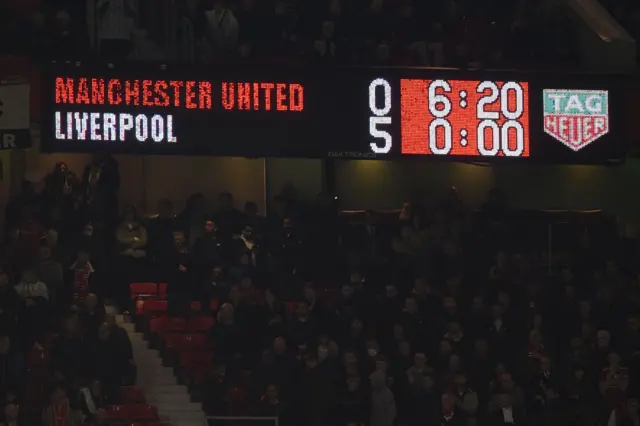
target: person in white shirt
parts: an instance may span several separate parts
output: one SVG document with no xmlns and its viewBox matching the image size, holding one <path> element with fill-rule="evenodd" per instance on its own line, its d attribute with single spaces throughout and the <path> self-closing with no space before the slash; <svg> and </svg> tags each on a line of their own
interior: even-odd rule
<svg viewBox="0 0 640 426">
<path fill-rule="evenodd" d="M 97 7 L 99 23 L 100 55 L 108 60 L 115 60 L 127 58 L 132 50 L 133 45 L 132 38 L 134 26 L 135 14 L 135 10 L 133 0 L 97 0 Z"/>
<path fill-rule="evenodd" d="M 22 278 L 19 284 L 14 287 L 24 305 L 24 309 L 21 314 L 19 320 L 22 325 L 21 327 L 24 331 L 24 334 L 30 338 L 37 336 L 46 330 L 49 324 L 49 291 L 45 283 L 38 280 L 37 275 L 33 270 L 27 269 L 22 274 Z"/>
<path fill-rule="evenodd" d="M 23 272 L 21 282 L 15 286 L 15 290 L 24 302 L 26 307 L 31 307 L 36 305 L 38 301 L 49 300 L 49 292 L 45 283 L 38 280 L 37 275 L 34 271 L 28 269 Z"/>
<path fill-rule="evenodd" d="M 228 51 L 234 49 L 237 43 L 239 30 L 239 25 L 235 16 L 231 10 L 225 7 L 223 0 L 215 0 L 212 10 L 208 10 L 205 14 L 208 22 L 209 38 L 215 51 Z"/>
</svg>

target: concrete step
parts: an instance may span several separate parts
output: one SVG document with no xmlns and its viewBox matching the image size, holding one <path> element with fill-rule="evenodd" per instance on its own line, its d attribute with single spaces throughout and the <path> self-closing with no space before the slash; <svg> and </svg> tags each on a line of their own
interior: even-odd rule
<svg viewBox="0 0 640 426">
<path fill-rule="evenodd" d="M 155 394 L 147 394 L 146 397 L 147 401 L 155 405 L 171 405 L 179 403 L 180 404 L 191 404 L 190 394 L 182 391 L 178 388 L 175 393 Z M 200 409 L 199 405 L 197 408 Z"/>
<path fill-rule="evenodd" d="M 194 411 L 183 411 L 165 410 L 160 407 L 158 407 L 162 414 L 168 416 L 173 424 L 177 424 L 184 421 L 191 422 L 200 422 L 201 426 L 204 422 L 204 416 L 202 412 Z"/>
<path fill-rule="evenodd" d="M 148 389 L 147 395 L 153 395 L 159 397 L 167 394 L 188 393 L 187 387 L 183 385 L 166 385 L 164 386 L 156 386 L 152 389 Z"/>
</svg>

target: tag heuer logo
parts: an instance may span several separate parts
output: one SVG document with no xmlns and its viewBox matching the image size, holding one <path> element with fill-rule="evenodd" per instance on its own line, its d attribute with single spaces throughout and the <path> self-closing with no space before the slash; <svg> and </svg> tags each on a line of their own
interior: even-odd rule
<svg viewBox="0 0 640 426">
<path fill-rule="evenodd" d="M 608 91 L 596 90 L 574 90 L 544 89 L 543 94 L 544 116 L 544 131 L 574 151 L 578 151 L 609 132 Z"/>
</svg>

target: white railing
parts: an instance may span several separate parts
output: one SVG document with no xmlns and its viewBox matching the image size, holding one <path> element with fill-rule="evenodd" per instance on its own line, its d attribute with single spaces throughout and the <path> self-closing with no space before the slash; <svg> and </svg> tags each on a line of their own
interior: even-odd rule
<svg viewBox="0 0 640 426">
<path fill-rule="evenodd" d="M 205 426 L 212 426 L 216 425 L 224 426 L 225 423 L 230 422 L 229 426 L 233 426 L 235 421 L 242 422 L 249 422 L 247 421 L 256 422 L 273 422 L 274 426 L 279 426 L 279 417 L 270 417 L 248 416 L 208 416 L 205 420 Z"/>
</svg>

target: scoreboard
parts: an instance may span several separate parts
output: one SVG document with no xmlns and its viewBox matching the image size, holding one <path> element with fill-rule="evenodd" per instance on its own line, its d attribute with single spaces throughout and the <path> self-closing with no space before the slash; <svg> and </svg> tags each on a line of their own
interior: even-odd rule
<svg viewBox="0 0 640 426">
<path fill-rule="evenodd" d="M 47 71 L 45 79 L 43 149 L 50 152 L 88 152 L 105 149 L 119 153 L 277 157 L 394 159 L 401 158 L 446 159 L 460 161 L 535 161 L 551 163 L 616 164 L 624 159 L 623 79 L 609 76 L 543 74 L 415 68 L 376 68 L 254 69 L 226 68 L 211 70 L 164 65 L 108 65 L 53 62 Z"/>
</svg>

